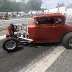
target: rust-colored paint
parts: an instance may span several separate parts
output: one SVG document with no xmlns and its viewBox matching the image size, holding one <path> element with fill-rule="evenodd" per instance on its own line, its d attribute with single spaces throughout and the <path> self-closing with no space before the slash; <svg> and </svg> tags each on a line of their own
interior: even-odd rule
<svg viewBox="0 0 72 72">
<path fill-rule="evenodd" d="M 35 22 L 30 22 L 28 25 L 28 27 L 29 37 L 34 40 L 32 41 L 35 43 L 47 43 L 56 42 L 60 42 L 66 33 L 67 35 L 68 32 L 72 32 L 72 25 L 66 25 L 65 22 L 65 16 L 61 14 L 45 14 L 47 15 L 43 15 L 32 17 L 35 19 L 37 19 L 45 17 L 53 17 L 54 19 L 54 24 L 38 24 Z M 57 18 L 60 17 L 63 19 L 61 24 L 56 24 L 56 18 Z"/>
</svg>

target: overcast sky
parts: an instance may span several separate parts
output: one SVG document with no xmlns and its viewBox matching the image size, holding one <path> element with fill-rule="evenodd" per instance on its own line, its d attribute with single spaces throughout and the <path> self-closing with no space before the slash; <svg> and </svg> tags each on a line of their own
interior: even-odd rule
<svg viewBox="0 0 72 72">
<path fill-rule="evenodd" d="M 66 5 L 70 4 L 71 2 L 72 4 L 72 0 L 42 0 L 43 2 L 42 8 L 43 7 L 47 8 L 46 7 L 49 9 L 50 8 L 56 7 L 58 3 L 64 3 Z"/>
<path fill-rule="evenodd" d="M 70 4 L 71 2 L 72 4 L 72 0 L 41 0 L 43 1 L 42 8 L 48 8 L 46 9 L 52 8 L 57 6 L 57 3 L 64 3 L 66 5 Z M 20 0 L 15 0 L 18 1 L 22 1 Z M 27 1 L 29 0 L 25 0 Z"/>
</svg>

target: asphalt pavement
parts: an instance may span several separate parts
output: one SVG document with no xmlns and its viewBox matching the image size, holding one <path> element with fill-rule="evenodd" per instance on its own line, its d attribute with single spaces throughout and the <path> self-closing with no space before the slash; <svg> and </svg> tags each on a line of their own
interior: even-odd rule
<svg viewBox="0 0 72 72">
<path fill-rule="evenodd" d="M 20 72 L 18 71 L 22 72 L 20 70 L 24 69 L 25 68 L 30 64 L 32 63 L 33 64 L 44 57 L 49 54 L 53 51 L 54 51 L 54 49 L 58 46 L 60 45 L 58 44 L 43 44 L 45 45 L 41 44 L 36 44 L 38 45 L 35 44 L 31 45 L 33 44 L 22 46 L 24 45 L 21 45 L 17 48 L 19 49 L 14 52 L 10 53 L 8 53 L 2 49 L 2 45 L 3 41 L 2 39 L 0 42 L 0 72 Z"/>
<path fill-rule="evenodd" d="M 25 45 L 21 45 L 17 48 L 19 49 L 11 53 L 8 53 L 2 49 L 2 45 L 3 41 L 2 39 L 0 42 L 0 72 L 72 72 L 72 50 L 68 49 L 65 49 L 60 43 L 50 44 L 35 44 Z"/>
<path fill-rule="evenodd" d="M 59 57 L 52 65 L 51 67 L 46 70 L 46 72 L 72 72 L 72 50 L 68 49 L 70 50 L 66 49 Z"/>
</svg>

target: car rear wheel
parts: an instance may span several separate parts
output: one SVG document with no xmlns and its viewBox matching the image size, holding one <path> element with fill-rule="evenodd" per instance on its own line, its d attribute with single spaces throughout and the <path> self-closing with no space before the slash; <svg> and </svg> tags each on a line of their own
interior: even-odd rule
<svg viewBox="0 0 72 72">
<path fill-rule="evenodd" d="M 72 32 L 71 32 L 67 34 L 66 34 L 63 39 L 63 43 L 64 47 L 68 49 L 72 49 Z"/>
<path fill-rule="evenodd" d="M 9 52 L 12 51 L 13 51 L 18 47 L 18 43 L 16 39 L 12 38 L 9 38 L 5 40 L 3 44 L 3 49 Z"/>
</svg>

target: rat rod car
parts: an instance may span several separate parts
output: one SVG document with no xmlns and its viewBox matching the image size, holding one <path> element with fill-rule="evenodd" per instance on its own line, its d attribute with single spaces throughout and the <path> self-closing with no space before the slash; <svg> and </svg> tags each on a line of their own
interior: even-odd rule
<svg viewBox="0 0 72 72">
<path fill-rule="evenodd" d="M 22 43 L 26 44 L 27 43 L 32 43 L 30 42 L 35 43 L 49 43 L 58 42 L 62 42 L 62 44 L 63 44 L 65 48 L 72 48 L 72 25 L 70 24 L 66 24 L 65 21 L 65 16 L 61 14 L 46 14 L 42 15 L 36 16 L 33 17 L 33 21 L 29 22 L 27 25 L 27 32 L 26 32 L 22 29 L 18 30 L 17 26 L 12 24 L 9 25 L 8 30 L 9 34 L 5 37 L 7 37 L 3 44 L 3 49 L 5 49 L 7 51 L 11 51 L 15 50 L 18 46 L 18 43 Z"/>
</svg>

